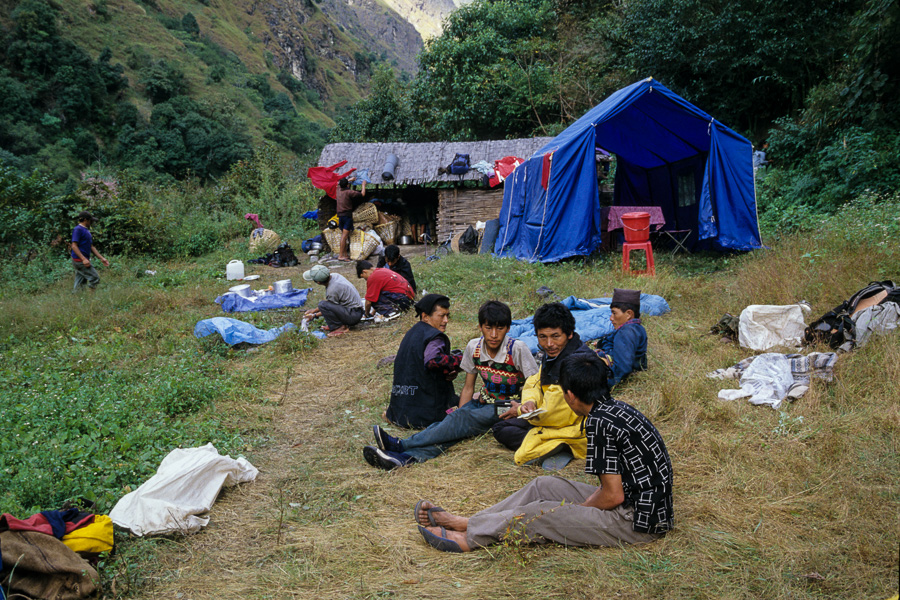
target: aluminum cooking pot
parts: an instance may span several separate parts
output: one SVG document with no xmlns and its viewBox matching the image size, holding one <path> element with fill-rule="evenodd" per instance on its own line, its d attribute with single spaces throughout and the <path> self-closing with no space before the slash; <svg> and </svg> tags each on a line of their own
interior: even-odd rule
<svg viewBox="0 0 900 600">
<path fill-rule="evenodd" d="M 402 245 L 412 245 L 414 242 L 412 236 L 404 235 L 405 236 L 400 236 L 399 240 L 399 244 Z"/>
<path fill-rule="evenodd" d="M 284 280 L 280 280 L 273 283 L 274 293 L 279 294 L 287 293 L 293 290 L 292 282 L 289 278 Z"/>
<path fill-rule="evenodd" d="M 229 291 L 237 294 L 243 297 L 248 298 L 252 296 L 251 286 L 248 284 L 244 284 L 230 287 Z"/>
</svg>

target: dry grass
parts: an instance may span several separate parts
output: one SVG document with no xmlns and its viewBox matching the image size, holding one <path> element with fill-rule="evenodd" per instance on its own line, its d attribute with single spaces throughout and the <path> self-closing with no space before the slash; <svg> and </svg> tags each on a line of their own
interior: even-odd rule
<svg viewBox="0 0 900 600">
<path fill-rule="evenodd" d="M 877 260 L 879 271 L 900 274 L 897 251 L 838 245 L 832 240 L 791 238 L 766 251 L 715 262 L 657 257 L 657 278 L 633 278 L 616 270 L 617 256 L 591 265 L 530 265 L 455 255 L 434 263 L 412 260 L 422 287 L 448 293 L 454 300 L 449 334 L 459 348 L 475 333 L 477 304 L 492 296 L 507 300 L 520 318 L 540 304 L 533 290 L 547 284 L 561 295 L 604 296 L 614 287 L 637 287 L 667 297 L 672 313 L 644 320 L 650 337 L 650 369 L 616 390 L 615 396 L 640 408 L 657 426 L 668 444 L 675 472 L 676 529 L 659 542 L 643 547 L 596 549 L 503 545 L 465 555 L 441 554 L 423 543 L 412 520 L 412 506 L 420 497 L 434 500 L 449 510 L 468 515 L 499 500 L 543 471 L 513 466 L 511 455 L 488 437 L 463 442 L 439 459 L 390 473 L 373 469 L 362 460 L 361 447 L 371 443 L 371 424 L 380 423 L 392 371 L 375 367 L 379 358 L 394 353 L 413 316 L 387 326 L 352 332 L 294 358 L 270 377 L 266 395 L 218 407 L 220 414 L 266 435 L 247 455 L 262 473 L 255 483 L 224 491 L 211 514 L 211 525 L 197 535 L 165 544 L 154 559 L 153 584 L 137 593 L 141 597 L 198 599 L 315 598 L 623 598 L 886 598 L 897 590 L 900 490 L 897 452 L 900 412 L 896 382 L 900 380 L 900 336 L 875 337 L 866 348 L 840 359 L 834 384 L 814 383 L 806 397 L 778 412 L 741 401 L 726 403 L 716 399 L 717 390 L 732 385 L 707 379 L 705 373 L 741 360 L 748 352 L 704 334 L 725 311 L 737 314 L 750 303 L 786 303 L 808 298 L 817 317 L 867 281 Z M 143 305 L 147 337 L 160 333 L 171 306 L 162 298 Z M 586 482 L 582 461 L 574 461 L 561 474 Z M 249 358 L 232 360 L 235 369 L 248 368 Z M 180 300 L 190 302 L 195 294 L 183 292 Z"/>
</svg>

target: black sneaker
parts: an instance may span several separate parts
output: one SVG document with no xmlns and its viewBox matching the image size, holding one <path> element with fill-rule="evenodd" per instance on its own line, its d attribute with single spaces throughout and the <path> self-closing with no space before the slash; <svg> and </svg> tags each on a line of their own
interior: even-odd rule
<svg viewBox="0 0 900 600">
<path fill-rule="evenodd" d="M 374 437 L 378 448 L 383 451 L 402 452 L 403 449 L 399 439 L 388 434 L 378 425 L 374 425 L 373 428 Z"/>
<path fill-rule="evenodd" d="M 371 465 L 389 471 L 399 467 L 406 466 L 415 462 L 412 457 L 403 453 L 384 451 L 372 446 L 366 446 L 363 450 L 364 459 Z"/>
</svg>

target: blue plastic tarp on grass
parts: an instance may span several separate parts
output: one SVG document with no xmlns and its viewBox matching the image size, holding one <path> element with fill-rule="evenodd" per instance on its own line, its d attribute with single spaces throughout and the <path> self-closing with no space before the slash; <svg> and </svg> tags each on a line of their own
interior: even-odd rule
<svg viewBox="0 0 900 600">
<path fill-rule="evenodd" d="M 200 338 L 216 333 L 220 335 L 225 343 L 232 346 L 236 344 L 244 342 L 257 345 L 266 343 L 275 339 L 283 332 L 298 328 L 292 323 L 288 323 L 280 327 L 264 330 L 258 328 L 248 323 L 227 317 L 215 317 L 199 321 L 195 326 L 194 331 L 195 337 Z"/>
<path fill-rule="evenodd" d="M 612 332 L 614 328 L 610 320 L 611 311 L 610 306 L 612 298 L 598 298 L 587 300 L 570 296 L 561 302 L 565 306 L 572 312 L 576 323 L 576 331 L 584 342 L 595 339 Z M 536 333 L 533 329 L 533 316 L 524 319 L 514 320 L 510 329 L 509 336 L 519 339 L 526 343 L 533 354 L 539 350 Z M 649 316 L 657 316 L 670 312 L 670 307 L 662 296 L 641 293 L 641 318 Z"/>
<path fill-rule="evenodd" d="M 305 303 L 311 288 L 299 290 L 295 289 L 293 291 L 281 294 L 271 294 L 249 298 L 245 298 L 235 293 L 227 293 L 216 298 L 215 302 L 221 305 L 224 312 L 230 313 L 237 312 L 252 312 L 273 309 L 302 307 Z"/>
<path fill-rule="evenodd" d="M 309 211 L 306 212 L 301 216 L 305 219 L 316 220 L 318 217 L 318 208 L 317 210 Z"/>
</svg>

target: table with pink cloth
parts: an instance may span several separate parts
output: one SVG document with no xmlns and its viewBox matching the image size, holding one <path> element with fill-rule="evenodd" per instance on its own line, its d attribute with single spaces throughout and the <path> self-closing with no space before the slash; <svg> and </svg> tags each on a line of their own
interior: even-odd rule
<svg viewBox="0 0 900 600">
<path fill-rule="evenodd" d="M 650 216 L 650 227 L 656 226 L 656 230 L 662 229 L 666 222 L 660 206 L 612 206 L 610 207 L 601 207 L 601 217 L 602 231 L 610 232 L 616 229 L 621 229 L 625 226 L 622 221 L 622 215 L 633 212 L 647 212 Z"/>
</svg>

